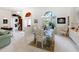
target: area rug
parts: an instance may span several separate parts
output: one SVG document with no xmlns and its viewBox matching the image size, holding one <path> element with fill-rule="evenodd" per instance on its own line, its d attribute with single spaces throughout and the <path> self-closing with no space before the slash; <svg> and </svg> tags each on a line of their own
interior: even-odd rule
<svg viewBox="0 0 79 59">
<path fill-rule="evenodd" d="M 45 44 L 43 47 L 44 48 L 41 48 L 41 43 L 39 41 L 37 45 L 33 42 L 35 41 L 31 41 L 29 45 L 42 49 L 49 51 L 50 52 L 54 52 L 54 45 L 50 48 L 51 47 L 47 47 Z"/>
</svg>

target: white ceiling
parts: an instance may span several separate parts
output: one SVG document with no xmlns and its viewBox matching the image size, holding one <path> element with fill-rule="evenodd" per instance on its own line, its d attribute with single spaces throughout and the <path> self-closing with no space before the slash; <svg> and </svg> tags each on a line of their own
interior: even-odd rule
<svg viewBox="0 0 79 59">
<path fill-rule="evenodd" d="M 26 8 L 24 7 L 0 7 L 0 8 L 9 10 L 14 11 L 21 11 Z"/>
</svg>

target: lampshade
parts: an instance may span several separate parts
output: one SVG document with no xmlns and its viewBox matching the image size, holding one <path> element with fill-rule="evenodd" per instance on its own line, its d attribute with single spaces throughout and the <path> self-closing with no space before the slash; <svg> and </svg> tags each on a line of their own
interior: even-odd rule
<svg viewBox="0 0 79 59">
<path fill-rule="evenodd" d="M 31 15 L 30 11 L 29 13 L 28 11 L 25 15 L 25 17 L 30 17 Z"/>
</svg>

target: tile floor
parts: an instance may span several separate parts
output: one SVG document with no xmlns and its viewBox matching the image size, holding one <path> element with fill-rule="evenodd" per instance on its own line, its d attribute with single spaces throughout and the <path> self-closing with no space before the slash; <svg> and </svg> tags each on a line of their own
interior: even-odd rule
<svg viewBox="0 0 79 59">
<path fill-rule="evenodd" d="M 14 32 L 13 35 L 12 39 L 10 40 L 12 40 L 10 44 L 10 45 L 7 46 L 1 49 L 0 48 L 0 52 L 49 52 L 49 51 L 38 48 L 30 46 L 31 45 L 27 45 L 31 42 L 29 41 L 32 41 L 34 37 L 33 36 L 32 34 L 21 32 Z M 68 38 L 63 36 L 57 35 L 55 35 L 55 52 L 75 52 L 79 51 L 79 50 L 76 46 L 76 45 L 72 42 L 73 41 Z"/>
</svg>

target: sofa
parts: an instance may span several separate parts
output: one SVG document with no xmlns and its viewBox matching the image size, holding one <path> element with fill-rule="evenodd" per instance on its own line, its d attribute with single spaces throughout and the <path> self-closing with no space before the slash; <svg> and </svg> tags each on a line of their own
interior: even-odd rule
<svg viewBox="0 0 79 59">
<path fill-rule="evenodd" d="M 11 40 L 11 36 L 10 31 L 4 30 L 0 30 L 0 48 L 2 48 L 8 45 L 9 43 L 10 45 Z"/>
</svg>

